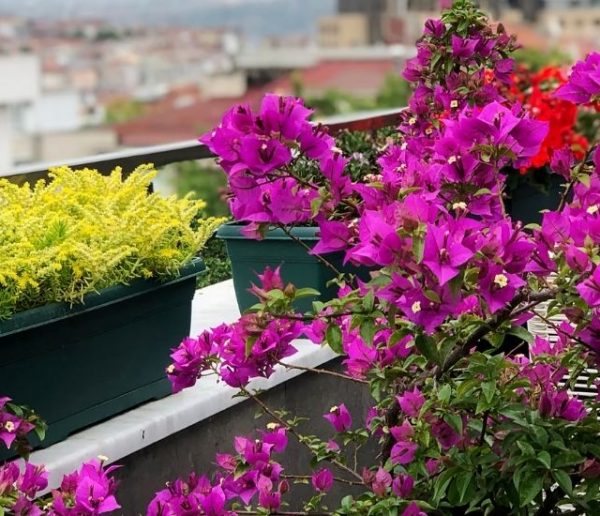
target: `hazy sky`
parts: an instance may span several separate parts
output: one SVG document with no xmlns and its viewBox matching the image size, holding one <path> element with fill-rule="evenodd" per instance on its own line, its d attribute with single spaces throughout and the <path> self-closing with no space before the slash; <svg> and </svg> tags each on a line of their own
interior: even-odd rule
<svg viewBox="0 0 600 516">
<path fill-rule="evenodd" d="M 9 13 L 42 18 L 104 17 L 114 22 L 129 24 L 187 24 L 197 26 L 227 26 L 244 27 L 249 34 L 255 36 L 304 32 L 313 32 L 317 17 L 334 12 L 336 0 L 179 0 L 173 3 L 160 0 L 0 0 L 0 13 Z"/>
</svg>

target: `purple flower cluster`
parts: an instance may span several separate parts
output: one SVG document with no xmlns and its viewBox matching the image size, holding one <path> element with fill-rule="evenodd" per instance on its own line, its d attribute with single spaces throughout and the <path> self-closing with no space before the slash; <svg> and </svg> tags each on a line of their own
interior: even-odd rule
<svg viewBox="0 0 600 516">
<path fill-rule="evenodd" d="M 273 373 L 274 367 L 279 361 L 296 353 L 292 341 L 301 335 L 303 327 L 301 322 L 279 319 L 266 319 L 256 314 L 246 314 L 233 324 L 224 324 L 204 332 L 196 338 L 187 338 L 170 354 L 173 361 L 166 371 L 175 393 L 194 384 L 203 373 L 217 371 L 220 378 L 232 387 L 241 387 L 246 385 L 250 379 L 258 377 L 267 378 Z"/>
<path fill-rule="evenodd" d="M 116 469 L 115 465 L 106 469 L 101 461 L 92 461 L 82 465 L 80 470 L 64 477 L 59 489 L 53 490 L 50 499 L 42 498 L 38 499 L 39 493 L 48 487 L 48 474 L 43 466 L 35 466 L 27 461 L 22 472 L 14 461 L 0 467 L 0 509 L 6 508 L 17 516 L 93 516 L 113 512 L 120 508 L 115 497 L 116 487 L 116 481 L 109 475 Z"/>
<path fill-rule="evenodd" d="M 15 411 L 10 409 L 9 403 L 12 399 L 8 397 L 0 397 L 0 440 L 4 443 L 7 448 L 11 447 L 15 440 L 24 440 L 27 436 L 36 426 L 26 419 L 16 414 Z"/>
<path fill-rule="evenodd" d="M 314 185 L 309 180 L 305 183 L 290 175 L 288 166 L 300 154 L 319 162 L 324 175 L 339 176 L 346 162 L 336 159 L 333 149 L 334 141 L 322 127 L 311 124 L 308 119 L 312 111 L 306 108 L 301 99 L 270 94 L 265 96 L 259 111 L 255 116 L 248 106 L 235 106 L 224 116 L 220 125 L 211 132 L 199 138 L 220 158 L 220 164 L 227 174 L 231 191 L 230 208 L 233 215 L 237 220 L 256 224 L 275 223 L 289 224 L 307 222 L 311 217 L 311 203 L 317 196 Z"/>
<path fill-rule="evenodd" d="M 495 32 L 487 23 L 483 14 L 471 4 L 464 18 L 455 12 L 445 12 L 439 20 L 430 19 L 426 22 L 423 34 L 416 44 L 417 56 L 407 61 L 403 77 L 414 85 L 414 93 L 409 102 L 409 108 L 404 115 L 400 131 L 423 142 L 431 142 L 439 133 L 439 124 L 434 123 L 437 118 L 451 118 L 468 106 L 483 106 L 493 101 L 502 99 L 502 88 L 510 83 L 510 76 L 514 67 L 513 60 L 508 57 L 516 47 L 514 38 L 506 34 L 501 24 Z"/>
<path fill-rule="evenodd" d="M 165 489 L 157 493 L 148 508 L 147 516 L 185 516 L 189 515 L 224 516 L 233 516 L 237 513 L 226 508 L 229 504 L 238 501 L 246 505 L 256 501 L 260 507 L 268 511 L 275 511 L 282 505 L 281 496 L 289 490 L 288 482 L 282 477 L 283 467 L 273 459 L 273 454 L 284 452 L 288 442 L 286 431 L 275 425 L 272 430 L 263 433 L 261 439 L 252 439 L 244 437 L 236 437 L 234 443 L 236 455 L 218 454 L 216 458 L 218 470 L 212 482 L 207 476 L 190 475 L 187 481 L 178 480 L 173 483 L 168 483 Z M 325 490 L 329 481 L 322 472 L 314 481 Z"/>
<path fill-rule="evenodd" d="M 593 52 L 587 55 L 586 60 L 576 63 L 573 67 L 567 83 L 563 85 L 556 91 L 555 96 L 560 99 L 570 101 L 579 104 L 584 104 L 596 101 L 600 101 L 600 53 Z"/>
</svg>

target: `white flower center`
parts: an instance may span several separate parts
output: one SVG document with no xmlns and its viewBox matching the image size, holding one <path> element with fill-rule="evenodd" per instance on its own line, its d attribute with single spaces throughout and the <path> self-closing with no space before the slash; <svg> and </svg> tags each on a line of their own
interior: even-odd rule
<svg viewBox="0 0 600 516">
<path fill-rule="evenodd" d="M 4 425 L 5 429 L 9 432 L 13 432 L 15 429 L 15 424 L 11 421 L 7 421 Z"/>
<path fill-rule="evenodd" d="M 410 126 L 411 125 L 415 125 L 417 123 L 417 119 L 415 117 L 411 117 L 413 118 L 410 118 L 408 122 Z"/>
<path fill-rule="evenodd" d="M 455 210 L 465 210 L 467 207 L 466 203 L 462 201 L 461 202 L 457 202 L 452 205 L 452 209 Z"/>
<path fill-rule="evenodd" d="M 452 108 L 454 108 L 458 107 L 458 101 L 456 100 L 452 100 L 450 104 L 451 109 Z"/>
<path fill-rule="evenodd" d="M 412 304 L 411 309 L 413 313 L 417 313 L 421 311 L 421 303 L 420 301 L 416 301 Z"/>
<path fill-rule="evenodd" d="M 508 279 L 506 275 L 502 274 L 496 274 L 494 278 L 494 283 L 500 287 L 501 288 L 505 288 L 508 284 Z"/>
<path fill-rule="evenodd" d="M 166 369 L 166 371 L 168 374 L 172 374 L 174 372 L 175 368 L 174 364 L 170 364 Z"/>
<path fill-rule="evenodd" d="M 447 161 L 448 164 L 452 164 L 456 162 L 457 161 L 457 157 L 453 155 L 454 156 L 450 156 Z"/>
<path fill-rule="evenodd" d="M 599 209 L 598 205 L 595 205 L 588 207 L 587 210 L 586 210 L 589 215 L 597 213 Z"/>
</svg>

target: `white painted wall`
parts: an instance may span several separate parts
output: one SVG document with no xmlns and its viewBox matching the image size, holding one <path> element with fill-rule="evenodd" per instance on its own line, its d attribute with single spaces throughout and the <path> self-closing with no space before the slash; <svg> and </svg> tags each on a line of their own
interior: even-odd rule
<svg viewBox="0 0 600 516">
<path fill-rule="evenodd" d="M 27 103 L 32 101 L 40 95 L 40 67 L 38 58 L 36 56 L 27 54 L 12 55 L 0 56 L 0 104 L 8 104 Z"/>
<path fill-rule="evenodd" d="M 13 157 L 12 138 L 14 126 L 20 127 L 22 124 L 21 115 L 23 111 L 23 107 L 35 101 L 40 96 L 40 65 L 37 56 L 26 54 L 0 56 L 0 176 L 9 173 L 14 162 Z"/>
<path fill-rule="evenodd" d="M 52 92 L 45 92 L 26 108 L 23 115 L 23 131 L 29 133 L 48 133 L 62 131 L 72 131 L 81 128 L 83 124 L 83 118 L 82 113 L 83 109 L 79 93 L 75 91 L 56 91 Z"/>
</svg>

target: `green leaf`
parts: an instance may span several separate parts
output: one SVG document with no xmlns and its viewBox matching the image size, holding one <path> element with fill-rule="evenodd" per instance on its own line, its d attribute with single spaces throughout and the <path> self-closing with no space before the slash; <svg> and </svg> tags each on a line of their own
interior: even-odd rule
<svg viewBox="0 0 600 516">
<path fill-rule="evenodd" d="M 461 504 L 465 503 L 465 495 L 473 479 L 473 472 L 466 472 L 457 478 L 456 483 L 457 489 L 459 496 L 459 500 Z"/>
<path fill-rule="evenodd" d="M 369 312 L 373 311 L 374 305 L 374 294 L 373 290 L 369 290 L 363 299 L 363 305 L 366 311 Z"/>
<path fill-rule="evenodd" d="M 295 295 L 296 299 L 308 297 L 313 297 L 320 296 L 320 292 L 318 290 L 311 288 L 305 287 L 307 288 L 301 288 L 296 290 Z"/>
<path fill-rule="evenodd" d="M 361 336 L 369 346 L 372 344 L 374 336 L 377 330 L 377 328 L 374 319 L 366 318 L 362 323 L 360 327 L 360 332 Z"/>
<path fill-rule="evenodd" d="M 247 358 L 251 355 L 253 346 L 256 342 L 258 337 L 256 336 L 251 336 L 246 339 L 245 346 L 245 357 Z"/>
<path fill-rule="evenodd" d="M 523 454 L 524 455 L 531 457 L 535 456 L 535 450 L 530 444 L 525 441 L 517 441 L 516 444 Z"/>
<path fill-rule="evenodd" d="M 284 299 L 285 295 L 283 291 L 279 289 L 273 289 L 267 292 L 267 294 L 270 299 L 279 300 Z"/>
<path fill-rule="evenodd" d="M 444 421 L 449 424 L 452 428 L 457 434 L 462 435 L 463 431 L 463 425 L 461 417 L 456 414 L 445 414 L 443 417 Z"/>
<path fill-rule="evenodd" d="M 537 456 L 537 460 L 544 465 L 547 469 L 551 469 L 551 458 L 550 454 L 546 451 L 545 450 L 540 452 Z"/>
<path fill-rule="evenodd" d="M 433 500 L 436 504 L 444 498 L 446 493 L 447 488 L 456 473 L 456 468 L 450 468 L 440 474 L 435 482 L 433 497 Z"/>
<path fill-rule="evenodd" d="M 445 384 L 439 389 L 438 394 L 438 399 L 444 403 L 448 403 L 450 399 L 452 393 L 452 389 L 450 385 L 449 384 Z"/>
<path fill-rule="evenodd" d="M 505 336 L 503 333 L 499 332 L 495 333 L 491 333 L 487 335 L 486 335 L 485 339 L 495 348 L 499 348 L 502 344 L 504 340 Z"/>
<path fill-rule="evenodd" d="M 441 304 L 441 299 L 439 295 L 439 294 L 432 290 L 425 290 L 423 293 L 429 300 L 437 304 Z"/>
<path fill-rule="evenodd" d="M 585 174 L 581 174 L 578 176 L 578 180 L 588 188 L 589 188 L 591 183 L 590 176 L 591 175 Z"/>
<path fill-rule="evenodd" d="M 493 400 L 495 392 L 496 392 L 496 385 L 495 381 L 487 381 L 482 383 L 481 388 L 482 388 L 482 392 L 487 402 L 489 403 Z"/>
<path fill-rule="evenodd" d="M 413 252 L 415 256 L 417 262 L 420 263 L 423 257 L 424 247 L 424 239 L 416 236 L 412 239 L 413 248 Z"/>
<path fill-rule="evenodd" d="M 537 497 L 543 487 L 543 476 L 534 471 L 527 471 L 517 486 L 516 486 L 519 493 L 519 506 L 524 507 Z"/>
<path fill-rule="evenodd" d="M 554 467 L 558 468 L 575 465 L 583 462 L 583 458 L 578 452 L 571 450 L 566 450 L 562 452 L 554 455 L 553 464 Z"/>
<path fill-rule="evenodd" d="M 422 334 L 420 334 L 415 337 L 415 345 L 419 352 L 429 360 L 432 364 L 440 365 L 439 354 L 435 342 L 432 338 Z"/>
<path fill-rule="evenodd" d="M 564 492 L 568 494 L 568 495 L 572 495 L 573 489 L 572 482 L 570 477 L 565 471 L 561 470 L 552 471 L 552 476 Z"/>
<path fill-rule="evenodd" d="M 506 332 L 519 338 L 528 343 L 532 343 L 534 339 L 530 332 L 523 327 L 519 326 L 513 326 Z"/>
<path fill-rule="evenodd" d="M 326 331 L 326 339 L 328 344 L 334 352 L 339 354 L 343 354 L 342 333 L 340 327 L 334 323 L 330 323 Z"/>
</svg>

